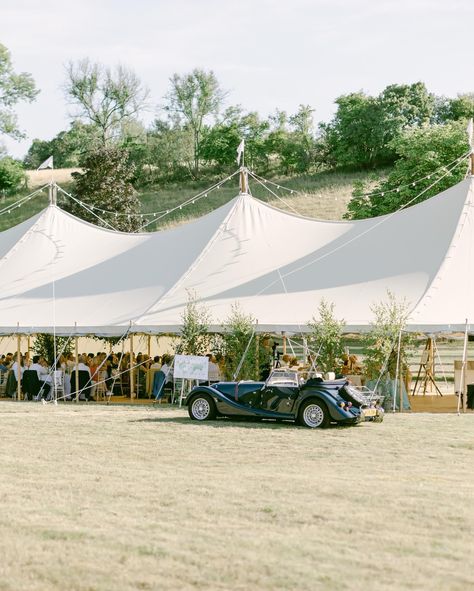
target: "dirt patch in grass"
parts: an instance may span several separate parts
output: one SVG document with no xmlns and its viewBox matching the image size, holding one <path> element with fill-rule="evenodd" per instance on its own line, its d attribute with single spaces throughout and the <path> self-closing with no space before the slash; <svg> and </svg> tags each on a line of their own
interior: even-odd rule
<svg viewBox="0 0 474 591">
<path fill-rule="evenodd" d="M 383 424 L 312 431 L 285 424 L 232 422 L 223 420 L 202 424 L 189 421 L 184 410 L 160 408 L 86 406 L 41 406 L 31 403 L 0 402 L 1 447 L 0 468 L 0 590 L 219 589 L 328 589 L 332 590 L 393 589 L 463 590 L 474 587 L 474 576 L 470 564 L 474 519 L 470 506 L 473 491 L 472 454 L 473 415 L 389 415 Z"/>
</svg>

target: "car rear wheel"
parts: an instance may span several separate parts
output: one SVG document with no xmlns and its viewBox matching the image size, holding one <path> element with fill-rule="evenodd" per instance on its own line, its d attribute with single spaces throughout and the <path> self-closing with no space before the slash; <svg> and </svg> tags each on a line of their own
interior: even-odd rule
<svg viewBox="0 0 474 591">
<path fill-rule="evenodd" d="M 324 428 L 328 426 L 330 421 L 329 414 L 326 405 L 321 401 L 315 399 L 304 402 L 299 411 L 299 421 L 301 425 L 310 428 Z"/>
<path fill-rule="evenodd" d="M 188 408 L 188 412 L 191 419 L 201 421 L 214 419 L 216 415 L 216 411 L 215 404 L 211 397 L 206 394 L 199 394 L 194 397 L 190 402 Z"/>
</svg>

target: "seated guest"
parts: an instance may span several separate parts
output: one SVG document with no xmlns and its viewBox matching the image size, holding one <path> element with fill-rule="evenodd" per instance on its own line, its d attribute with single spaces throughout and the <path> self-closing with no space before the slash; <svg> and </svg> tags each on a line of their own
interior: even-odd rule
<svg viewBox="0 0 474 591">
<path fill-rule="evenodd" d="M 9 369 L 11 369 L 14 375 L 16 380 L 18 381 L 18 373 L 20 373 L 20 381 L 24 371 L 24 365 L 23 358 L 20 354 L 20 372 L 18 372 L 18 369 L 17 356 L 15 356 L 15 360 L 10 365 Z"/>
<path fill-rule="evenodd" d="M 89 376 L 91 375 L 90 368 L 88 364 L 88 356 L 85 354 L 81 354 L 83 355 L 79 355 L 79 359 L 78 368 L 79 371 L 84 371 L 88 372 Z"/>
<path fill-rule="evenodd" d="M 5 364 L 7 368 L 7 369 L 11 369 L 11 367 L 14 361 L 13 357 L 13 353 L 7 353 L 5 360 Z"/>
<path fill-rule="evenodd" d="M 38 395 L 36 399 L 39 400 L 43 396 L 48 397 L 50 391 L 52 380 L 46 367 L 46 362 L 43 357 L 36 355 L 33 358 L 33 362 L 28 369 L 37 371 L 38 378 L 43 384 L 42 391 Z"/>
</svg>

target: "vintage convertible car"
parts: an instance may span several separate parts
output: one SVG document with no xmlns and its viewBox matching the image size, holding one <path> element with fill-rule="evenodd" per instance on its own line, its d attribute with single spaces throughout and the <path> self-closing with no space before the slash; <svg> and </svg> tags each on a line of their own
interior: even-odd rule
<svg viewBox="0 0 474 591">
<path fill-rule="evenodd" d="M 302 379 L 296 370 L 274 369 L 266 382 L 241 381 L 237 382 L 220 382 L 210 385 L 200 385 L 194 388 L 187 397 L 188 412 L 191 419 L 201 421 L 214 419 L 218 416 L 233 417 L 254 417 L 262 419 L 291 420 L 310 428 L 327 427 L 330 423 L 345 424 L 356 424 L 364 420 L 383 421 L 383 410 L 374 397 L 362 394 L 346 380 L 324 381 L 320 378 Z"/>
</svg>

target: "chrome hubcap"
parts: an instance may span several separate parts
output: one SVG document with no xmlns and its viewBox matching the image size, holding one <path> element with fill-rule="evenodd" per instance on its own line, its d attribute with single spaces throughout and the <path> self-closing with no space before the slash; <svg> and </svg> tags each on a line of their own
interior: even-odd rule
<svg viewBox="0 0 474 591">
<path fill-rule="evenodd" d="M 194 417 L 198 420 L 205 420 L 209 416 L 210 410 L 210 405 L 207 400 L 202 398 L 197 398 L 192 404 L 192 413 Z"/>
<path fill-rule="evenodd" d="M 323 411 L 319 405 L 315 404 L 309 404 L 305 409 L 303 414 L 303 418 L 306 425 L 312 428 L 318 427 L 322 424 L 324 417 Z"/>
</svg>

